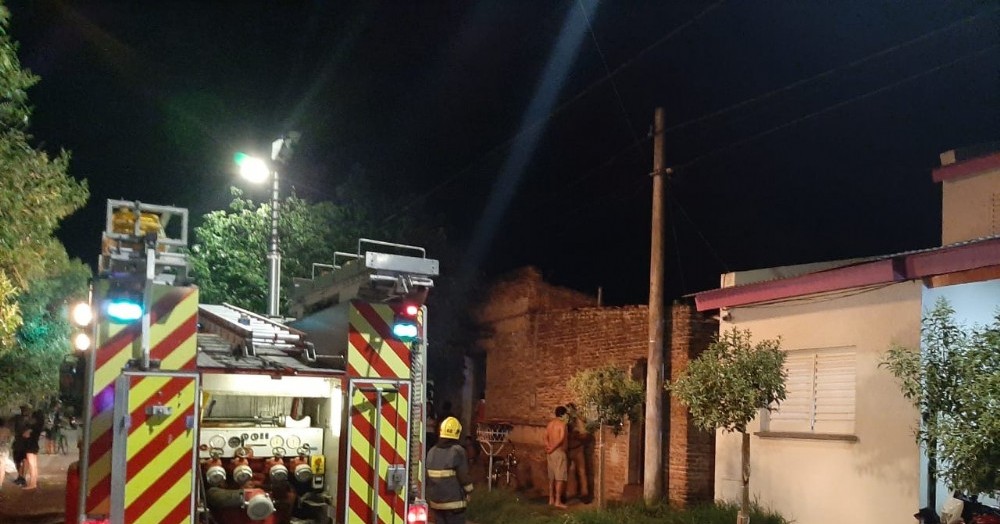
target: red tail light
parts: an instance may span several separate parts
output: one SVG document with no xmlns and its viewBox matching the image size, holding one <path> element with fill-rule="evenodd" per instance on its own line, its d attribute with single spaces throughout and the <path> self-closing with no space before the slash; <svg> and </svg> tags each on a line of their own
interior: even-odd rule
<svg viewBox="0 0 1000 524">
<path fill-rule="evenodd" d="M 407 522 L 410 524 L 426 524 L 428 521 L 428 510 L 426 505 L 422 503 L 414 503 L 409 506 L 407 517 Z"/>
</svg>

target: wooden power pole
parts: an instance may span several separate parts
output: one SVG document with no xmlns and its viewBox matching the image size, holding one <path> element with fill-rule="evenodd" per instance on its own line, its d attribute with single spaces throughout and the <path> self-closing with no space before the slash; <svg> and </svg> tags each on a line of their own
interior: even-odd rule
<svg viewBox="0 0 1000 524">
<path fill-rule="evenodd" d="M 666 173 L 664 155 L 664 109 L 660 107 L 655 110 L 653 134 L 654 146 L 653 169 L 651 175 L 653 182 L 649 303 L 648 307 L 649 345 L 646 382 L 645 431 L 643 494 L 646 503 L 652 503 L 662 498 L 665 493 L 663 482 L 663 453 L 664 343 L 663 257 L 664 195 L 664 177 Z"/>
</svg>

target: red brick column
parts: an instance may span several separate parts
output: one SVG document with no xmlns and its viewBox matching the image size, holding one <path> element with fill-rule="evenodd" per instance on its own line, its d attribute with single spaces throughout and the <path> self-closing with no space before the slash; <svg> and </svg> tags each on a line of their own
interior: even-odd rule
<svg viewBox="0 0 1000 524">
<path fill-rule="evenodd" d="M 686 407 L 671 395 L 670 400 L 670 428 L 667 463 L 667 477 L 668 499 L 671 504 L 683 507 L 693 503 L 713 501 L 714 497 L 715 447 L 715 433 L 698 429 L 694 424 Z M 687 369 L 688 363 L 704 351 L 718 331 L 718 321 L 697 312 L 690 302 L 674 302 L 672 310 L 672 325 L 670 345 L 670 380 L 675 380 Z"/>
</svg>

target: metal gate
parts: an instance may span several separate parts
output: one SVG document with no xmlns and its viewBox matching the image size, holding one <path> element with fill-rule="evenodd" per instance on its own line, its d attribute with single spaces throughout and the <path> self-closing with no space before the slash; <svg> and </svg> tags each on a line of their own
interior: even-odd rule
<svg viewBox="0 0 1000 524">
<path fill-rule="evenodd" d="M 355 379 L 350 381 L 349 391 L 348 450 L 348 477 L 345 486 L 345 522 L 349 524 L 404 524 L 407 511 L 411 382 L 406 380 Z"/>
<path fill-rule="evenodd" d="M 194 522 L 196 452 L 199 377 L 195 372 L 151 372 L 125 372 L 116 381 L 111 468 L 110 519 L 112 524 L 177 524 Z"/>
</svg>

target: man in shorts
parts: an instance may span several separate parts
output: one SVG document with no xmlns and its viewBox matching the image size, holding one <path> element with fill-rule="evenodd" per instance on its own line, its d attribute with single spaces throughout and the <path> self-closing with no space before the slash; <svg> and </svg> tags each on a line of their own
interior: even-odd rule
<svg viewBox="0 0 1000 524">
<path fill-rule="evenodd" d="M 567 441 L 567 424 L 566 420 L 567 410 L 564 406 L 558 406 L 555 410 L 555 417 L 547 425 L 544 438 L 547 457 L 549 485 L 549 505 L 559 508 L 567 507 L 563 502 L 568 476 Z"/>
</svg>

